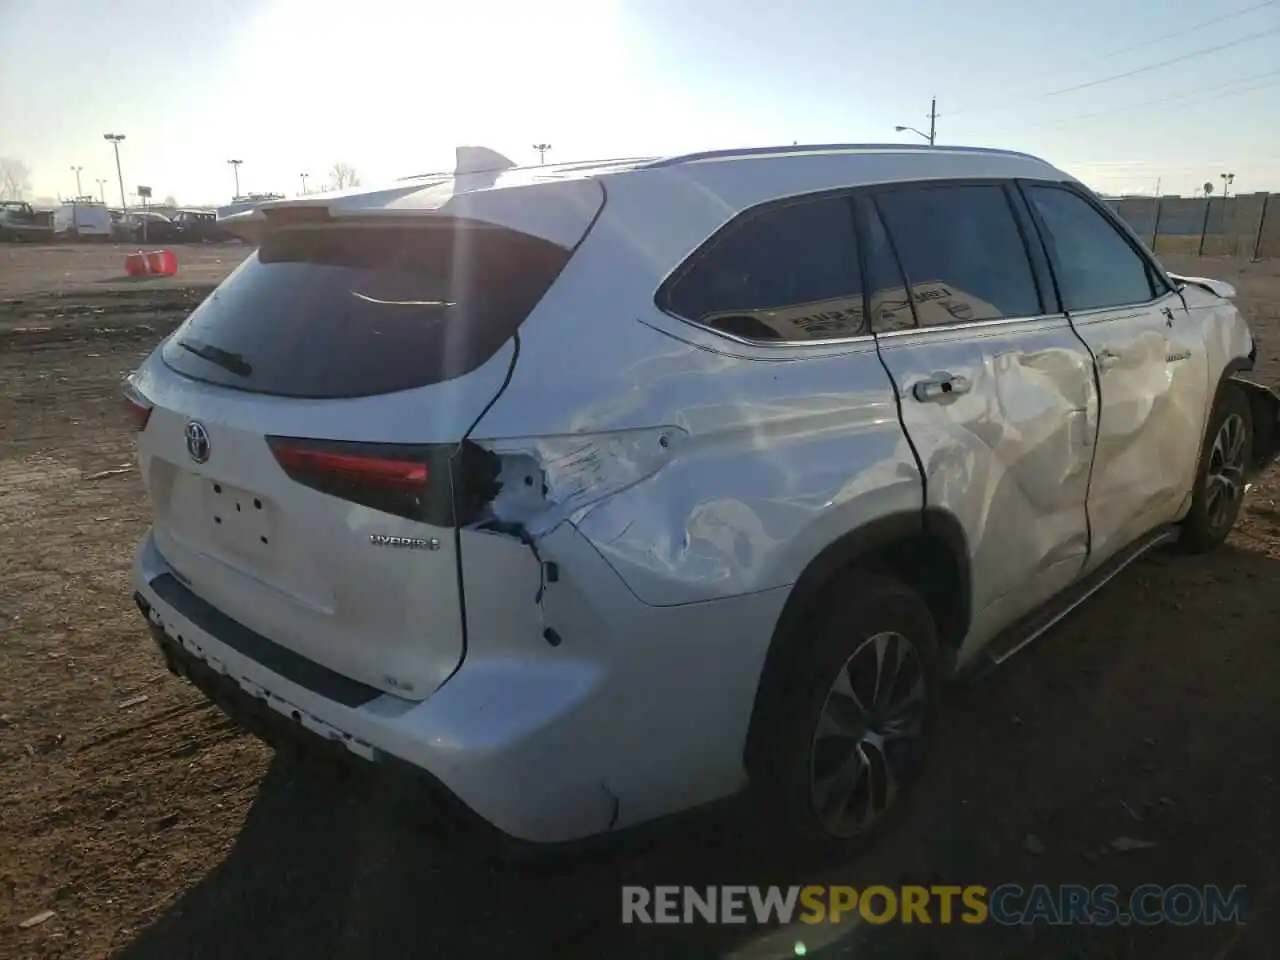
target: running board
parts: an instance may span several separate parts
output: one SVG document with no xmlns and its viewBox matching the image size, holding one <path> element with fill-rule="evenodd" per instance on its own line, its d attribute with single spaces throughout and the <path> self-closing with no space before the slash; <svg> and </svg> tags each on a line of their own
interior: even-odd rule
<svg viewBox="0 0 1280 960">
<path fill-rule="evenodd" d="M 1179 538 L 1179 527 L 1172 525 L 1160 527 L 1131 544 L 1082 580 L 1065 590 L 1046 605 L 1022 618 L 996 636 L 976 658 L 972 668 L 962 671 L 973 679 L 986 675 L 1050 630 L 1128 566 L 1154 548 L 1174 542 Z"/>
</svg>

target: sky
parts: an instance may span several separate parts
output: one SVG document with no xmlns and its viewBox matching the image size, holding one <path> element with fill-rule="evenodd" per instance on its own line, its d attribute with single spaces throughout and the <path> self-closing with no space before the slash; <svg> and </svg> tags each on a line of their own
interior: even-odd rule
<svg viewBox="0 0 1280 960">
<path fill-rule="evenodd" d="M 938 143 L 1005 147 L 1040 155 L 1105 193 L 1189 193 L 1231 171 L 1236 193 L 1280 188 L 1280 3 L 1251 0 L 923 0 L 894 3 L 839 0 L 257 0 L 0 0 L 0 154 L 27 164 L 35 196 L 74 195 L 76 165 L 87 193 L 104 178 L 109 201 L 120 197 L 108 131 L 127 135 L 119 150 L 127 194 L 141 183 L 184 204 L 223 203 L 235 193 L 230 159 L 240 159 L 240 191 L 294 193 L 323 185 L 335 161 L 353 164 L 366 184 L 451 167 L 456 144 L 488 145 L 522 164 L 537 161 L 533 143 L 551 143 L 548 161 L 658 155 L 725 147 L 799 143 L 913 142 L 896 124 L 928 129 L 931 98 L 936 96 Z"/>
</svg>

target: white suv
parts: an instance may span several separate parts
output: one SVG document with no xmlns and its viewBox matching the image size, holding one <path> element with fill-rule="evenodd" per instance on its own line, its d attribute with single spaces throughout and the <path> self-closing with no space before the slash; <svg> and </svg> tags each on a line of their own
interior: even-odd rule
<svg viewBox="0 0 1280 960">
<path fill-rule="evenodd" d="M 128 380 L 155 523 L 136 557 L 137 599 L 170 665 L 254 727 L 415 771 L 506 837 L 549 844 L 601 834 L 730 795 L 750 782 L 797 833 L 836 841 L 866 833 L 912 775 L 940 682 L 964 669 L 1003 660 L 1147 548 L 1178 538 L 1200 550 L 1222 541 L 1237 517 L 1249 474 L 1273 459 L 1278 398 L 1238 378 L 1257 353 L 1225 283 L 1170 276 L 1111 211 L 1071 177 L 1028 155 L 984 149 L 826 146 L 712 153 L 658 160 L 461 171 L 352 193 L 273 202 L 239 218 L 261 245 Z"/>
</svg>

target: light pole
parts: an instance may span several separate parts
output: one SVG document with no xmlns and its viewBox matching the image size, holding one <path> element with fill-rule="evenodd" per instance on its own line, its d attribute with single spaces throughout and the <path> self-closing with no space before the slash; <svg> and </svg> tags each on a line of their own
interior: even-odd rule
<svg viewBox="0 0 1280 960">
<path fill-rule="evenodd" d="M 539 153 L 539 161 L 540 165 L 545 164 L 545 154 L 552 149 L 552 145 L 548 143 L 535 143 L 531 147 Z"/>
<path fill-rule="evenodd" d="M 112 142 L 115 155 L 120 193 L 122 213 L 127 211 L 127 205 L 124 188 L 119 153 L 119 143 L 127 138 L 124 134 L 108 133 L 104 135 L 104 139 Z"/>
<path fill-rule="evenodd" d="M 233 167 L 235 186 L 235 194 L 233 199 L 240 197 L 240 190 L 238 176 L 238 170 L 243 161 L 238 159 L 233 159 L 226 161 Z"/>
<path fill-rule="evenodd" d="M 76 178 L 77 188 L 76 197 L 80 198 L 83 194 L 80 175 L 83 168 L 80 166 L 71 166 L 71 170 L 74 174 Z"/>
<path fill-rule="evenodd" d="M 1225 198 L 1229 196 L 1229 189 L 1234 180 L 1235 174 L 1233 173 L 1225 173 L 1220 175 L 1220 176 L 1224 183 L 1223 196 Z"/>
<path fill-rule="evenodd" d="M 937 117 L 936 106 L 936 97 L 931 100 L 931 110 L 929 115 L 930 123 L 929 131 L 927 134 L 913 127 L 901 125 L 895 126 L 895 131 L 900 132 L 910 131 L 922 137 L 931 146 L 935 145 L 936 133 L 936 121 Z"/>
<path fill-rule="evenodd" d="M 106 179 L 98 178 L 95 180 L 99 187 L 100 195 L 100 199 L 105 207 L 105 187 Z"/>
<path fill-rule="evenodd" d="M 300 174 L 302 187 L 302 194 L 305 195 L 307 194 L 307 180 L 309 175 L 305 173 Z"/>
</svg>

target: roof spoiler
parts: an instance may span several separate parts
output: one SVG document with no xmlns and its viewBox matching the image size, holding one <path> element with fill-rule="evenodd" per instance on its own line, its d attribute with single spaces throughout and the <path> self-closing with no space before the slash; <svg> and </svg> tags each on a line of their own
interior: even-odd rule
<svg viewBox="0 0 1280 960">
<path fill-rule="evenodd" d="M 253 244 L 257 244 L 265 227 L 266 217 L 258 208 L 235 213 L 228 217 L 219 219 L 219 225 L 240 239 Z"/>
<path fill-rule="evenodd" d="M 457 146 L 455 150 L 455 167 L 453 171 L 439 171 L 430 173 L 418 174 L 398 178 L 399 181 L 418 180 L 429 178 L 446 179 L 452 177 L 483 173 L 496 174 L 518 167 L 516 163 L 497 151 L 481 146 Z"/>
<path fill-rule="evenodd" d="M 517 167 L 513 161 L 492 149 L 481 146 L 457 146 L 454 176 L 467 174 L 500 172 Z"/>
</svg>

